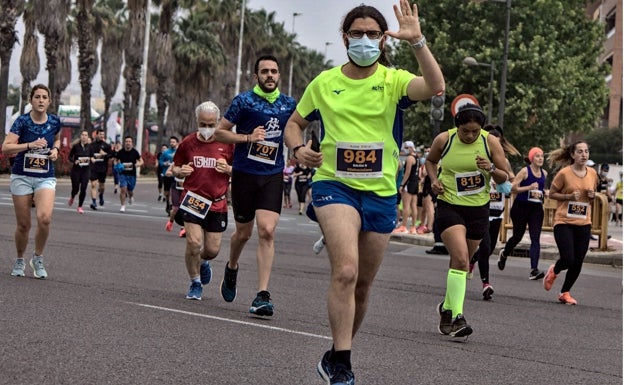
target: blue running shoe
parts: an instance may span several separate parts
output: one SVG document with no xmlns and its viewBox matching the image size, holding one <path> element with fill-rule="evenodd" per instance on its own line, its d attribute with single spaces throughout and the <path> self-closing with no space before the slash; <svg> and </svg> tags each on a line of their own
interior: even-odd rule
<svg viewBox="0 0 624 385">
<path fill-rule="evenodd" d="M 319 362 L 317 366 L 317 371 L 321 378 L 329 385 L 330 383 L 331 376 L 333 369 L 333 364 L 330 362 L 329 357 L 332 351 L 326 351 L 323 356 Z"/>
<path fill-rule="evenodd" d="M 207 260 L 202 262 L 200 266 L 200 280 L 202 285 L 206 285 L 210 283 L 212 276 L 212 269 L 210 264 Z"/>
<path fill-rule="evenodd" d="M 43 279 L 47 278 L 47 273 L 45 269 L 42 256 L 38 256 L 34 255 L 33 256 L 30 261 L 30 265 L 33 270 L 34 277 L 41 279 Z"/>
<path fill-rule="evenodd" d="M 227 302 L 232 302 L 235 300 L 237 293 L 236 284 L 238 269 L 234 270 L 229 268 L 227 262 L 224 273 L 224 277 L 221 283 L 221 288 L 220 288 L 223 299 Z"/>
<path fill-rule="evenodd" d="M 192 281 L 190 287 L 188 294 L 186 295 L 186 299 L 193 300 L 201 300 L 201 297 L 203 289 L 201 284 L 200 282 Z"/>
<path fill-rule="evenodd" d="M 353 372 L 345 367 L 345 366 L 341 364 L 334 365 L 334 372 L 331 377 L 330 381 L 330 385 L 355 385 L 355 381 Z"/>
<path fill-rule="evenodd" d="M 273 316 L 273 305 L 270 301 L 270 293 L 267 291 L 260 291 L 257 295 L 252 304 L 249 310 L 250 313 L 260 316 Z"/>
<path fill-rule="evenodd" d="M 11 273 L 12 276 L 20 277 L 24 277 L 25 275 L 25 260 L 22 258 L 17 258 L 15 262 L 13 269 Z"/>
</svg>

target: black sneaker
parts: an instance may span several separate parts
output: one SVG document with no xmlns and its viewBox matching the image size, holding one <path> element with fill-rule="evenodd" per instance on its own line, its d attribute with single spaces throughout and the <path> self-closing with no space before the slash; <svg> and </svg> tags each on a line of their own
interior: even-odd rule
<svg viewBox="0 0 624 385">
<path fill-rule="evenodd" d="M 530 273 L 529 278 L 531 280 L 535 280 L 542 279 L 545 275 L 545 273 L 537 269 L 533 269 Z"/>
<path fill-rule="evenodd" d="M 234 270 L 229 268 L 226 262 L 224 277 L 221 284 L 221 292 L 223 299 L 227 302 L 232 302 L 235 300 L 237 293 L 236 285 L 237 275 L 238 269 Z"/>
<path fill-rule="evenodd" d="M 454 337 L 465 337 L 471 335 L 473 330 L 467 323 L 465 319 L 462 314 L 459 314 L 452 323 L 452 329 L 450 335 Z"/>
<path fill-rule="evenodd" d="M 332 385 L 355 385 L 354 373 L 345 366 L 341 364 L 334 365 L 334 372 L 331 377 L 329 384 Z"/>
<path fill-rule="evenodd" d="M 441 255 L 447 255 L 449 254 L 447 249 L 443 246 L 434 246 L 432 249 L 424 251 L 428 254 Z"/>
<path fill-rule="evenodd" d="M 317 365 L 317 371 L 321 378 L 328 383 L 330 383 L 331 377 L 333 370 L 333 364 L 330 362 L 329 357 L 332 351 L 326 351 Z"/>
<path fill-rule="evenodd" d="M 506 262 L 507 256 L 504 255 L 504 250 L 501 250 L 499 254 L 499 258 L 497 263 L 499 270 L 504 270 Z"/>
<path fill-rule="evenodd" d="M 90 203 L 90 207 L 91 209 L 96 211 L 97 209 L 96 205 L 92 203 L 91 205 Z"/>
<path fill-rule="evenodd" d="M 273 316 L 273 304 L 271 303 L 270 292 L 263 290 L 258 293 L 251 306 L 249 310 L 250 313 L 260 316 Z"/>
<path fill-rule="evenodd" d="M 436 310 L 437 314 L 438 314 L 440 319 L 438 329 L 439 333 L 445 335 L 449 335 L 452 330 L 452 310 L 443 310 L 443 301 L 437 305 Z"/>
</svg>

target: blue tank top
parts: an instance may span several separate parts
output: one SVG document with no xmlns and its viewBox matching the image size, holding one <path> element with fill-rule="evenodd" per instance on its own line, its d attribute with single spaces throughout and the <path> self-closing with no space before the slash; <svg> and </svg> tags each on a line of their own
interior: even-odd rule
<svg viewBox="0 0 624 385">
<path fill-rule="evenodd" d="M 531 170 L 530 166 L 527 166 L 527 178 L 520 183 L 520 187 L 528 186 L 537 181 L 539 187 L 535 190 L 531 190 L 523 192 L 517 194 L 515 200 L 518 201 L 526 201 L 534 203 L 543 204 L 544 198 L 544 192 L 545 178 L 543 170 L 540 167 L 540 176 L 536 177 Z"/>
</svg>

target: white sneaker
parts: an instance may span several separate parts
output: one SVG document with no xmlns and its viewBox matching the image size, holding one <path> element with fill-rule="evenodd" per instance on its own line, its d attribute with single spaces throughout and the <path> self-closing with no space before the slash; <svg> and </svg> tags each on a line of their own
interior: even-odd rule
<svg viewBox="0 0 624 385">
<path fill-rule="evenodd" d="M 321 238 L 315 242 L 312 248 L 315 254 L 319 254 L 323 249 L 325 245 L 324 237 L 322 235 Z"/>
<path fill-rule="evenodd" d="M 132 205 L 134 202 L 134 197 L 130 197 L 129 200 L 129 205 Z"/>
<path fill-rule="evenodd" d="M 121 206 L 119 211 L 121 212 L 125 212 L 126 211 L 125 206 L 126 205 L 123 205 Z"/>
</svg>

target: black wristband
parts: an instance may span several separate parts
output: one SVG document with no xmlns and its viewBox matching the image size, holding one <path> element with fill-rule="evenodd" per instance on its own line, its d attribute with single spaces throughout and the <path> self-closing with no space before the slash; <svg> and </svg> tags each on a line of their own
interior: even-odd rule
<svg viewBox="0 0 624 385">
<path fill-rule="evenodd" d="M 299 144 L 301 145 L 298 145 L 294 147 L 293 147 L 292 151 L 293 153 L 293 157 L 296 159 L 298 159 L 296 155 L 297 150 L 298 150 L 303 147 L 305 147 L 305 145 L 303 144 Z"/>
</svg>

